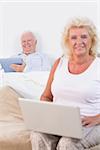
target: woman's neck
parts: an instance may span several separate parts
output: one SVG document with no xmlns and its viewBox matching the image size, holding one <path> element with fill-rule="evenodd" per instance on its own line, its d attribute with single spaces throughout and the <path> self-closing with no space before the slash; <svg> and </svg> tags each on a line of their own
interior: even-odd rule
<svg viewBox="0 0 100 150">
<path fill-rule="evenodd" d="M 93 58 L 95 57 L 89 55 L 85 56 L 73 57 L 70 59 L 70 61 L 77 65 L 82 65 L 87 63 L 95 59 Z"/>
<path fill-rule="evenodd" d="M 68 65 L 69 72 L 75 74 L 79 74 L 83 72 L 90 66 L 94 59 L 94 57 L 92 56 L 87 56 L 89 57 L 85 57 L 75 58 L 74 56 L 74 59 L 70 59 Z"/>
</svg>

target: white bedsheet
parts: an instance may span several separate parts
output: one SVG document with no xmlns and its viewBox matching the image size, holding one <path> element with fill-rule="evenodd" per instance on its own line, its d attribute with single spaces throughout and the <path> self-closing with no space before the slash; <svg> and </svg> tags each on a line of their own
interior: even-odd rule
<svg viewBox="0 0 100 150">
<path fill-rule="evenodd" d="M 26 98 L 39 99 L 41 94 L 42 94 L 43 91 L 47 82 L 48 77 L 49 75 L 49 71 L 33 71 L 35 72 L 23 73 L 4 73 L 3 76 L 3 86 L 6 85 L 8 85 L 14 89 L 24 97 Z"/>
</svg>

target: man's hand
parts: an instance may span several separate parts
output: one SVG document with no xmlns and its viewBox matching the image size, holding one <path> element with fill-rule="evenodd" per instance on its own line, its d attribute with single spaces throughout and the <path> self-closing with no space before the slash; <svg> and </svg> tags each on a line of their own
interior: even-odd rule
<svg viewBox="0 0 100 150">
<path fill-rule="evenodd" d="M 24 68 L 25 68 L 25 64 L 20 65 L 16 64 L 11 64 L 10 66 L 14 71 L 19 72 L 23 72 Z"/>
<path fill-rule="evenodd" d="M 84 116 L 84 118 L 82 118 L 82 125 L 88 127 L 89 127 L 100 124 L 100 114 L 99 114 L 95 116 Z"/>
</svg>

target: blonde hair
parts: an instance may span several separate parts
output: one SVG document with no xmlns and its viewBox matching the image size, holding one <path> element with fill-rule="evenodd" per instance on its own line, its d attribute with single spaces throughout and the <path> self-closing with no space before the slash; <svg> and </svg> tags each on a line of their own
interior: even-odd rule
<svg viewBox="0 0 100 150">
<path fill-rule="evenodd" d="M 71 51 L 69 50 L 68 49 L 68 44 L 69 32 L 71 28 L 76 27 L 80 28 L 83 27 L 87 29 L 90 36 L 92 40 L 92 43 L 91 48 L 89 52 L 90 55 L 95 56 L 96 54 L 97 42 L 98 44 L 97 39 L 97 37 L 96 28 L 92 21 L 91 21 L 87 18 L 75 18 L 73 19 L 68 23 L 64 29 L 62 41 L 63 46 L 65 55 L 66 53 L 66 49 L 67 51 L 67 53 L 70 58 L 72 55 Z"/>
</svg>

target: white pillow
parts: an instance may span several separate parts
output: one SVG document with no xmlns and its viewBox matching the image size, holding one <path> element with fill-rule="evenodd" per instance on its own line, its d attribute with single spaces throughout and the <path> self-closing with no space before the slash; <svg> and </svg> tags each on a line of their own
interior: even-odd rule
<svg viewBox="0 0 100 150">
<path fill-rule="evenodd" d="M 39 99 L 46 85 L 49 74 L 49 71 L 32 71 L 34 72 L 24 73 L 4 73 L 3 81 L 3 85 L 8 85 L 14 89 L 22 96 L 26 98 Z"/>
</svg>

